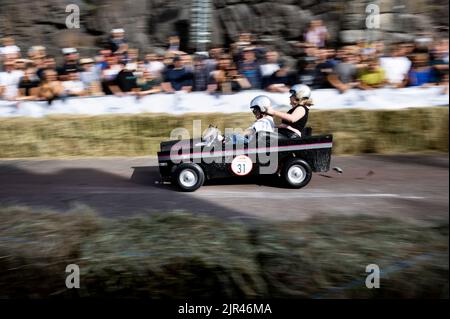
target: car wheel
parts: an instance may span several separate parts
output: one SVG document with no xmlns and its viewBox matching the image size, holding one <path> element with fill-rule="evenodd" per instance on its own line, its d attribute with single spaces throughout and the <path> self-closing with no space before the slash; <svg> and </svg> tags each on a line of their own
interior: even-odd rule
<svg viewBox="0 0 450 319">
<path fill-rule="evenodd" d="M 289 159 L 285 164 L 282 170 L 281 176 L 289 187 L 296 188 L 301 188 L 305 186 L 310 182 L 312 175 L 312 170 L 308 163 L 302 160 L 298 159 Z"/>
<path fill-rule="evenodd" d="M 183 191 L 188 192 L 192 192 L 196 190 L 202 186 L 205 180 L 205 176 L 203 170 L 199 165 L 190 163 L 185 163 L 180 165 L 175 169 L 174 176 L 174 180 L 176 185 Z"/>
</svg>

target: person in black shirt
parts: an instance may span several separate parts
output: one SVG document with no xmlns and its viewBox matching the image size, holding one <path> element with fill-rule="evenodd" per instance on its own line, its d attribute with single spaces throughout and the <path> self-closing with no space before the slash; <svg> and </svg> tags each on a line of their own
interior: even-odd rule
<svg viewBox="0 0 450 319">
<path fill-rule="evenodd" d="M 191 92 L 193 85 L 193 74 L 185 68 L 181 59 L 178 55 L 173 60 L 173 68 L 168 68 L 164 73 L 164 82 L 162 85 L 163 90 L 169 93 L 172 93 L 176 91 L 181 91 Z"/>
<path fill-rule="evenodd" d="M 298 138 L 302 136 L 302 132 L 304 129 L 308 120 L 309 110 L 313 103 L 310 98 L 311 94 L 311 90 L 307 85 L 297 84 L 292 87 L 290 91 L 291 94 L 290 99 L 290 103 L 292 107 L 287 113 L 274 110 L 270 105 L 266 113 L 275 117 L 279 117 L 282 121 L 282 124 L 278 126 L 278 132 L 290 138 Z"/>
<path fill-rule="evenodd" d="M 78 62 L 79 56 L 77 50 L 73 48 L 65 48 L 64 50 L 63 48 L 64 60 L 64 64 L 60 67 L 58 69 L 58 74 L 63 81 L 68 79 L 69 72 L 70 73 L 78 73 L 83 71 L 81 67 Z"/>
<path fill-rule="evenodd" d="M 40 84 L 40 81 L 36 74 L 36 72 L 34 68 L 27 68 L 25 71 L 24 75 L 20 80 L 19 84 L 18 84 L 20 99 L 32 100 L 37 98 L 38 92 L 38 88 Z"/>
<path fill-rule="evenodd" d="M 137 66 L 132 63 L 127 63 L 124 67 L 117 75 L 117 76 L 112 87 L 110 86 L 111 90 L 116 94 L 121 94 L 130 92 L 135 91 L 138 87 L 137 82 L 137 78 L 134 72 Z"/>
</svg>

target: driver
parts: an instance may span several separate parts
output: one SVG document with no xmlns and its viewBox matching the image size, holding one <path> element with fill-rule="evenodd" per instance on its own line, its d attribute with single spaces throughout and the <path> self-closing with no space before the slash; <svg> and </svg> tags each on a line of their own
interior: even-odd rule
<svg viewBox="0 0 450 319">
<path fill-rule="evenodd" d="M 240 143 L 247 142 L 254 136 L 259 132 L 274 132 L 275 124 L 272 116 L 268 115 L 267 112 L 268 108 L 271 107 L 271 100 L 267 96 L 261 95 L 256 97 L 252 100 L 250 104 L 250 108 L 255 116 L 256 120 L 251 126 L 244 131 L 243 135 L 234 135 L 234 143 Z"/>
<path fill-rule="evenodd" d="M 273 110 L 271 106 L 268 107 L 266 113 L 279 118 L 283 121 L 278 127 L 278 132 L 283 135 L 287 136 L 289 138 L 297 138 L 301 137 L 301 133 L 306 125 L 310 108 L 314 104 L 310 97 L 311 97 L 311 89 L 307 85 L 299 84 L 292 86 L 290 92 L 290 101 L 291 109 L 287 113 Z"/>
</svg>

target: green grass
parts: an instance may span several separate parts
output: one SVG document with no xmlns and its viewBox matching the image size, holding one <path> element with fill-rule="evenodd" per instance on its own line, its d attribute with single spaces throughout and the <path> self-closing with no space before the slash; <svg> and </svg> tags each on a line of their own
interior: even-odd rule
<svg viewBox="0 0 450 319">
<path fill-rule="evenodd" d="M 301 222 L 262 222 L 244 223 L 236 221 L 227 221 L 184 213 L 170 213 L 119 219 L 102 219 L 88 208 L 80 207 L 65 213 L 19 207 L 5 207 L 0 209 L 0 298 L 87 297 L 148 298 L 185 298 L 189 297 L 212 298 L 379 298 L 410 298 L 427 297 L 448 298 L 448 221 L 427 225 L 407 223 L 392 219 L 371 217 L 364 215 L 351 217 L 326 214 Z M 369 290 L 365 286 L 365 266 L 376 263 L 385 272 L 380 279 L 381 288 Z M 65 289 L 65 266 L 72 263 L 79 265 L 81 272 L 81 289 Z"/>
<path fill-rule="evenodd" d="M 0 118 L 0 158 L 45 157 L 86 156 L 139 156 L 156 155 L 161 141 L 168 140 L 172 129 L 182 127 L 192 132 L 193 120 L 201 120 L 203 130 L 211 123 L 218 126 L 222 131 L 226 128 L 246 128 L 253 122 L 253 116 L 248 113 L 240 114 L 193 114 L 178 116 L 163 114 L 119 115 L 97 116 L 90 117 L 72 116 L 37 118 Z M 308 125 L 313 128 L 313 134 L 334 134 L 334 154 L 393 153 L 436 152 L 448 152 L 448 108 L 441 108 L 411 109 L 395 111 L 366 111 L 356 110 L 312 111 Z"/>
</svg>

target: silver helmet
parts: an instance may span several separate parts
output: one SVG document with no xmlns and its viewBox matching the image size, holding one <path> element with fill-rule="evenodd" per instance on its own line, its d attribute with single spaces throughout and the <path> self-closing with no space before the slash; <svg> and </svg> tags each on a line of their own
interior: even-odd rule
<svg viewBox="0 0 450 319">
<path fill-rule="evenodd" d="M 293 86 L 292 86 L 289 92 L 290 92 L 291 96 L 295 96 L 298 100 L 309 99 L 311 96 L 311 90 L 309 87 L 309 86 L 302 84 L 298 84 Z"/>
<path fill-rule="evenodd" d="M 271 100 L 268 97 L 264 95 L 261 95 L 256 97 L 251 101 L 250 106 L 250 108 L 253 109 L 258 108 L 260 112 L 265 113 L 267 112 L 269 106 L 270 108 L 271 104 Z"/>
</svg>

